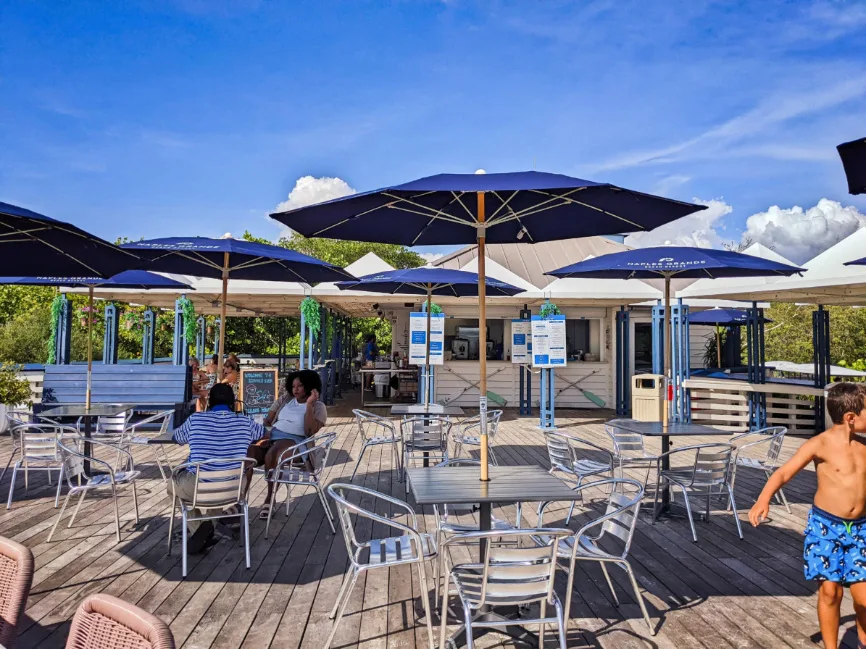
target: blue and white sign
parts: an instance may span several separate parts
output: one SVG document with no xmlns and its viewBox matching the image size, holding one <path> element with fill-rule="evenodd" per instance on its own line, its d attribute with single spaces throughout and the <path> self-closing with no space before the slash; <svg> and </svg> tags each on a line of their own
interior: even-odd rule
<svg viewBox="0 0 866 649">
<path fill-rule="evenodd" d="M 410 331 L 409 360 L 410 364 L 423 366 L 426 362 L 427 344 L 427 312 L 410 313 Z M 430 355 L 429 360 L 431 365 L 442 365 L 444 361 L 444 327 L 445 317 L 443 313 L 430 314 Z"/>
<path fill-rule="evenodd" d="M 514 319 L 511 326 L 512 338 L 511 355 L 512 363 L 523 364 L 527 364 L 531 362 L 532 346 L 532 337 L 531 324 L 530 320 L 518 319 Z"/>
<path fill-rule="evenodd" d="M 549 318 L 543 318 L 539 316 L 532 316 L 531 323 L 532 347 L 531 355 L 533 367 L 551 368 L 556 367 L 566 367 L 566 344 L 565 315 L 557 315 Z"/>
</svg>

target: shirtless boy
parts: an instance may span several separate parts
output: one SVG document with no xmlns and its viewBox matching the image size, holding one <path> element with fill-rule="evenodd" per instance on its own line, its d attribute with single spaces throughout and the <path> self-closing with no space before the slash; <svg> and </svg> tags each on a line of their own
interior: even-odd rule
<svg viewBox="0 0 866 649">
<path fill-rule="evenodd" d="M 775 493 L 812 461 L 815 465 L 818 485 L 805 531 L 804 552 L 804 572 L 806 578 L 820 582 L 818 597 L 818 618 L 825 649 L 836 649 L 838 645 L 840 610 L 844 586 L 848 586 L 853 600 L 857 621 L 858 649 L 866 649 L 866 439 L 856 436 L 855 431 L 866 432 L 866 389 L 851 383 L 837 383 L 828 390 L 827 409 L 833 424 L 831 428 L 804 443 L 790 460 L 773 473 L 748 516 L 754 527 L 767 518 L 771 499 Z"/>
</svg>

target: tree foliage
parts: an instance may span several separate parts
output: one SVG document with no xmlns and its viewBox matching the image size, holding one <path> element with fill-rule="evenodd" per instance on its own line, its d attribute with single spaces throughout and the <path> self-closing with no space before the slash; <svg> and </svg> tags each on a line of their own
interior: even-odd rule
<svg viewBox="0 0 866 649">
<path fill-rule="evenodd" d="M 810 305 L 798 305 L 786 303 L 773 303 L 765 312 L 766 317 L 773 321 L 765 326 L 766 360 L 783 360 L 799 363 L 810 363 L 813 358 L 812 331 L 812 314 L 817 307 Z M 847 307 L 827 307 L 830 314 L 830 342 L 831 362 L 836 365 L 844 362 L 849 365 L 860 359 L 866 359 L 866 309 Z"/>
</svg>

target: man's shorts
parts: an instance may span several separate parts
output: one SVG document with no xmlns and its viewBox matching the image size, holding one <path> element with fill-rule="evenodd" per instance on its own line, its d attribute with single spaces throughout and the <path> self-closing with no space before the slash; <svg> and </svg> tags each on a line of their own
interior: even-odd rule
<svg viewBox="0 0 866 649">
<path fill-rule="evenodd" d="M 844 519 L 813 506 L 810 512 L 805 530 L 804 551 L 804 572 L 806 579 L 848 584 L 866 581 L 866 517 L 855 519 Z"/>
</svg>

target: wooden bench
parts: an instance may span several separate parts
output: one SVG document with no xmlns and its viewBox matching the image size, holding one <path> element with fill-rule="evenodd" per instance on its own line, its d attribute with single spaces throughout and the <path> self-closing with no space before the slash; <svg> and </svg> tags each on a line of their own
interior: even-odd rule
<svg viewBox="0 0 866 649">
<path fill-rule="evenodd" d="M 186 366 L 166 365 L 93 365 L 92 372 L 91 404 L 109 404 L 113 403 L 134 404 L 134 412 L 151 412 L 165 410 L 174 410 L 174 426 L 180 425 L 195 409 L 195 401 L 192 397 L 191 369 Z M 42 402 L 34 405 L 34 414 L 56 405 L 84 403 L 86 394 L 87 370 L 86 365 L 46 365 L 42 388 Z"/>
</svg>

